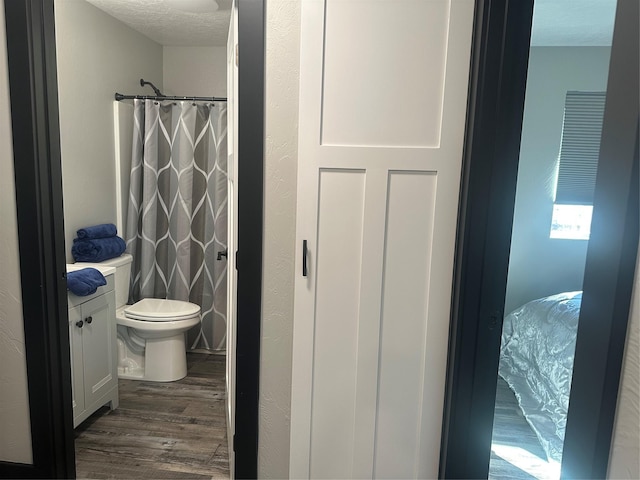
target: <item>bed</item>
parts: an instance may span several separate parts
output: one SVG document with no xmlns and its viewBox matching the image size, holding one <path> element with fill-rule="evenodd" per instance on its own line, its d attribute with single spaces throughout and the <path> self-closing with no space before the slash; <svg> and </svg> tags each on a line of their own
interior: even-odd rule
<svg viewBox="0 0 640 480">
<path fill-rule="evenodd" d="M 514 393 L 524 416 L 538 438 L 550 462 L 561 462 L 563 444 L 571 382 L 578 321 L 582 292 L 577 291 L 559 294 L 531 301 L 511 312 L 504 320 L 500 355 L 499 374 L 506 382 Z"/>
</svg>

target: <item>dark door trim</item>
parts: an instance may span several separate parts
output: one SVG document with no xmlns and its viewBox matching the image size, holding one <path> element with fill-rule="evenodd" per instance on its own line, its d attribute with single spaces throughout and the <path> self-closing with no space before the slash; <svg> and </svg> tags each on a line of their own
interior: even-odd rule
<svg viewBox="0 0 640 480">
<path fill-rule="evenodd" d="M 53 0 L 4 0 L 5 8 L 19 241 L 21 278 L 33 456 L 33 465 L 0 462 L 0 478 L 75 478 L 75 463 L 71 400 L 71 384 L 66 292 L 61 164 L 60 157 Z M 264 134 L 264 0 L 242 0 L 238 2 L 239 18 L 239 183 L 242 190 L 238 208 L 238 292 L 236 428 L 235 447 L 237 478 L 257 478 L 259 377 L 262 269 L 263 142 Z"/>
<path fill-rule="evenodd" d="M 454 278 L 454 286 L 440 471 L 442 478 L 487 478 L 491 439 L 501 330 L 508 265 L 524 102 L 533 6 L 533 0 L 477 0 L 472 56 L 469 109 L 468 113 Z"/>
<path fill-rule="evenodd" d="M 457 249 L 440 475 L 445 478 L 487 478 L 488 472 L 496 383 L 514 204 L 533 0 L 478 0 L 472 66 L 471 85 Z M 603 133 L 592 233 L 588 254 L 572 391 L 579 400 L 572 398 L 569 409 L 563 472 L 565 478 L 604 478 L 607 468 L 638 243 L 637 143 L 638 91 L 638 56 L 637 7 L 635 0 L 620 0 L 618 10 L 607 100 L 606 127 Z"/>
<path fill-rule="evenodd" d="M 588 246 L 583 287 L 583 297 L 578 329 L 573 376 L 565 436 L 562 467 L 562 478 L 606 478 L 615 419 L 617 401 L 627 330 L 639 238 L 639 199 L 638 192 L 640 176 L 638 162 L 640 69 L 639 4 L 637 0 L 618 0 L 610 63 L 606 102 L 594 201 L 591 236 Z"/>
<path fill-rule="evenodd" d="M 71 396 L 71 376 L 67 314 L 61 168 L 59 138 L 53 2 L 44 0 L 5 1 L 8 66 L 12 127 L 23 312 L 33 458 L 33 465 L 0 463 L 0 477 L 75 478 Z"/>
<path fill-rule="evenodd" d="M 236 430 L 234 442 L 236 478 L 258 478 L 258 438 L 260 351 L 261 337 L 263 206 L 264 137 L 264 100 L 265 17 L 264 0 L 238 0 L 238 74 L 239 80 L 238 117 L 238 193 L 237 314 L 236 377 L 236 411 L 235 422 Z"/>
</svg>

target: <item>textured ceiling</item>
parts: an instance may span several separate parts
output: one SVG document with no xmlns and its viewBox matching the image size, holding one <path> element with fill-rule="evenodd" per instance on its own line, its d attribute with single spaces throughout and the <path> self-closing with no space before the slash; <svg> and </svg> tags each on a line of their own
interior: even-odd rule
<svg viewBox="0 0 640 480">
<path fill-rule="evenodd" d="M 535 0 L 534 7 L 534 15 L 531 46 L 611 46 L 616 4 L 616 0 Z"/>
<path fill-rule="evenodd" d="M 158 43 L 167 46 L 226 46 L 231 9 L 231 0 L 217 0 L 219 8 L 216 12 L 206 13 L 193 13 L 173 8 L 170 3 L 163 0 L 86 0 L 91 4 Z"/>
<path fill-rule="evenodd" d="M 219 10 L 212 13 L 189 13 L 172 7 L 170 3 L 163 0 L 86 0 L 90 3 L 162 45 L 175 46 L 226 46 L 231 6 L 231 0 L 218 0 Z M 531 42 L 533 46 L 606 46 L 611 44 L 616 0 L 535 0 L 534 21 Z"/>
</svg>

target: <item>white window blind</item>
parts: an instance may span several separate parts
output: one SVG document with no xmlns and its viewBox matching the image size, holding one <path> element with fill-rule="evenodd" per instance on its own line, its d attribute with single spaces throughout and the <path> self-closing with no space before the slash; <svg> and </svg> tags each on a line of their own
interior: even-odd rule
<svg viewBox="0 0 640 480">
<path fill-rule="evenodd" d="M 585 205 L 592 204 L 597 170 L 605 102 L 606 92 L 592 92 L 568 91 L 566 96 L 562 137 L 555 202 L 563 204 L 580 204 Z"/>
</svg>

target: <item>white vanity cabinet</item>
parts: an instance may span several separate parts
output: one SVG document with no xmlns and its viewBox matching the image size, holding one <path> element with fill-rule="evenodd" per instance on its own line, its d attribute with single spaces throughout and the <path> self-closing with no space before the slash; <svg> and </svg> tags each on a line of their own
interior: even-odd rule
<svg viewBox="0 0 640 480">
<path fill-rule="evenodd" d="M 71 351 L 73 409 L 73 422 L 74 428 L 105 404 L 109 404 L 112 410 L 118 407 L 117 353 L 115 307 L 114 274 L 105 275 L 108 284 L 97 289 L 96 293 L 85 297 L 77 296 L 69 292 L 68 296 L 69 310 L 69 331 Z"/>
</svg>

